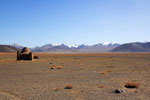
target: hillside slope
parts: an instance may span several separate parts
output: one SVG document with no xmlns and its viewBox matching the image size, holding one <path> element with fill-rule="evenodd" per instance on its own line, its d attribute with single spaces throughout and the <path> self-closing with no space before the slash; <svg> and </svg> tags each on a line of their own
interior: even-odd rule
<svg viewBox="0 0 150 100">
<path fill-rule="evenodd" d="M 0 52 L 6 52 L 11 53 L 12 52 L 16 52 L 18 49 L 12 46 L 8 45 L 0 45 Z"/>
<path fill-rule="evenodd" d="M 113 52 L 150 52 L 150 42 L 146 42 L 148 43 L 129 43 L 121 45 L 120 46 L 115 48 L 110 51 Z"/>
</svg>

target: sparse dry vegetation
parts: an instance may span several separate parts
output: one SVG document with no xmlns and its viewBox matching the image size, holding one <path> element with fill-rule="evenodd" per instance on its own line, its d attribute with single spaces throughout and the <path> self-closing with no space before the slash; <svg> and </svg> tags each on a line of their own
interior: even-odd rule
<svg viewBox="0 0 150 100">
<path fill-rule="evenodd" d="M 80 67 L 80 69 L 85 69 L 85 67 Z"/>
<path fill-rule="evenodd" d="M 113 71 L 111 70 L 106 71 L 109 73 Z"/>
<path fill-rule="evenodd" d="M 126 82 L 125 85 L 126 88 L 139 88 L 139 85 L 141 84 L 134 82 Z"/>
<path fill-rule="evenodd" d="M 76 98 L 80 98 L 83 100 L 96 100 L 100 98 L 103 100 L 149 100 L 149 88 L 150 80 L 149 76 L 150 70 L 149 71 L 150 59 L 150 53 L 137 53 L 132 54 L 128 53 L 126 54 L 118 53 L 114 54 L 110 53 L 94 54 L 55 54 L 39 53 L 35 53 L 40 59 L 33 61 L 16 61 L 16 54 L 12 53 L 0 53 L 0 68 L 0 98 L 5 95 L 1 91 L 10 91 L 11 94 L 15 94 L 24 100 L 33 100 L 36 98 L 40 100 L 69 100 L 71 99 L 76 100 Z M 119 89 L 123 95 L 119 95 L 111 92 L 117 90 L 115 89 Z M 62 69 L 57 69 L 58 65 L 64 68 Z M 136 89 L 129 89 L 125 87 L 133 87 Z M 136 82 L 140 82 L 140 85 Z M 68 85 L 65 83 L 71 83 Z M 72 94 L 71 91 L 75 91 Z M 113 58 L 109 58 L 113 56 Z"/>
<path fill-rule="evenodd" d="M 99 72 L 99 74 L 106 75 L 108 73 L 106 72 Z"/>
<path fill-rule="evenodd" d="M 52 65 L 52 67 L 57 67 L 54 65 Z"/>
<path fill-rule="evenodd" d="M 98 88 L 104 88 L 106 86 L 102 85 L 99 85 Z"/>
<path fill-rule="evenodd" d="M 53 91 L 58 91 L 60 89 L 58 88 L 52 88 Z"/>
<path fill-rule="evenodd" d="M 62 69 L 64 67 L 60 66 L 56 66 L 57 69 Z"/>
<path fill-rule="evenodd" d="M 64 89 L 72 89 L 73 87 L 73 85 L 72 85 L 68 83 L 68 85 L 67 83 Z"/>
</svg>

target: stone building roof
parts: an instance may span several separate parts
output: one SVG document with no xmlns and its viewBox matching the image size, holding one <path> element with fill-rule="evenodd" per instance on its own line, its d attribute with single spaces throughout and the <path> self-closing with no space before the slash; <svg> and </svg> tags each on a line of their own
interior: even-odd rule
<svg viewBox="0 0 150 100">
<path fill-rule="evenodd" d="M 21 53 L 25 54 L 29 54 L 31 51 L 28 49 L 30 48 L 24 47 L 21 52 Z"/>
</svg>

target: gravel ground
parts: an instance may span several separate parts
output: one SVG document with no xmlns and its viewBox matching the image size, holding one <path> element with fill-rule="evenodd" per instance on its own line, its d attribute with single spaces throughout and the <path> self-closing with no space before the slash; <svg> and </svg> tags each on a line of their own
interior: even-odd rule
<svg viewBox="0 0 150 100">
<path fill-rule="evenodd" d="M 0 100 L 150 100 L 150 55 L 149 53 L 119 54 L 113 54 L 109 53 L 105 54 L 48 54 L 40 53 L 34 54 L 40 57 L 39 59 L 32 61 L 16 61 L 16 54 L 2 54 L 1 52 L 0 57 Z M 140 84 L 139 88 L 129 89 L 124 86 L 126 82 L 135 82 Z M 124 92 L 119 94 L 113 92 L 115 89 L 119 89 Z M 70 84 L 72 87 L 72 89 L 65 89 L 66 84 Z M 56 69 L 59 65 L 60 69 Z M 50 69 L 53 67 L 55 69 Z"/>
</svg>

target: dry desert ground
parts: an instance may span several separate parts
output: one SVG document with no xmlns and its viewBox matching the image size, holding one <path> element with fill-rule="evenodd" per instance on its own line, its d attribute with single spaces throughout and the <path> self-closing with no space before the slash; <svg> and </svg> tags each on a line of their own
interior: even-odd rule
<svg viewBox="0 0 150 100">
<path fill-rule="evenodd" d="M 59 54 L 37 53 L 33 53 L 40 58 L 33 61 L 16 61 L 16 53 L 0 53 L 0 100 L 150 100 L 150 53 L 125 53 L 127 54 L 119 53 L 112 53 L 90 54 Z M 126 82 L 134 83 L 139 86 L 130 88 L 125 87 Z M 119 89 L 122 93 L 115 93 L 115 89 Z"/>
</svg>

